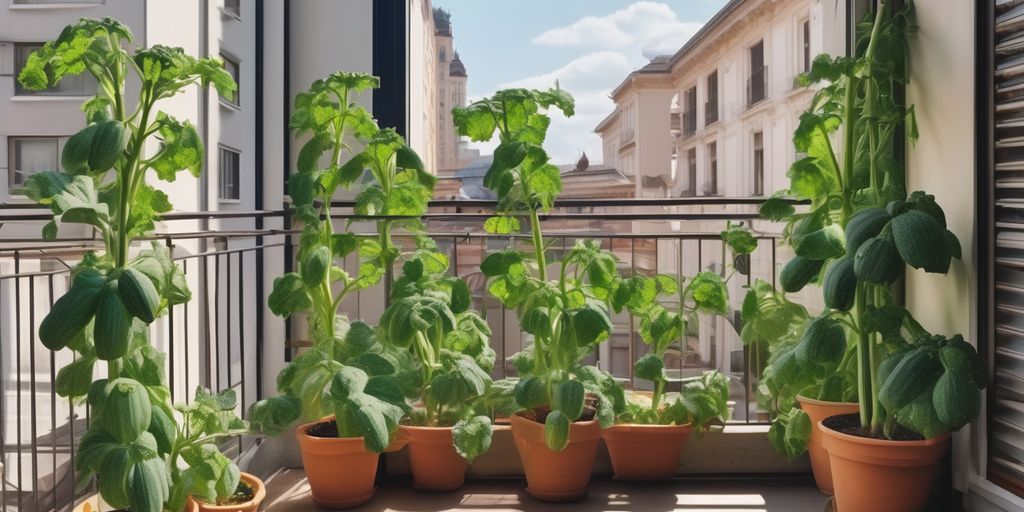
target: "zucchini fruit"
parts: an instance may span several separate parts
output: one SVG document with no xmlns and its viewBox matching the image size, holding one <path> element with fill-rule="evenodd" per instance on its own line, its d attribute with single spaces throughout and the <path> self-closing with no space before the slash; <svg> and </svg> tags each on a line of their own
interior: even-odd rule
<svg viewBox="0 0 1024 512">
<path fill-rule="evenodd" d="M 131 329 L 133 318 L 122 302 L 118 292 L 118 279 L 109 282 L 102 292 L 97 307 L 93 329 L 95 349 L 97 358 L 108 361 L 121 358 L 127 353 L 131 336 Z"/>
<path fill-rule="evenodd" d="M 104 430 L 120 442 L 126 444 L 133 442 L 150 426 L 153 408 L 146 388 L 137 381 L 126 378 L 119 378 L 107 383 L 104 390 L 106 404 L 104 408 L 104 413 L 100 419 Z"/>
<path fill-rule="evenodd" d="M 875 237 L 881 232 L 884 227 L 893 217 L 883 208 L 868 208 L 858 212 L 851 217 L 847 223 L 845 231 L 847 254 L 853 255 L 857 253 L 861 245 L 870 239 Z"/>
<path fill-rule="evenodd" d="M 856 293 L 857 281 L 854 269 L 854 258 L 845 257 L 833 262 L 826 272 L 823 283 L 824 303 L 830 308 L 841 311 L 848 311 L 853 305 Z"/>
<path fill-rule="evenodd" d="M 783 269 L 779 276 L 779 282 L 783 290 L 790 293 L 794 293 L 799 291 L 805 286 L 819 275 L 824 262 L 819 260 L 812 260 L 799 256 L 795 256 Z"/>
<path fill-rule="evenodd" d="M 846 339 L 845 332 L 839 323 L 829 317 L 820 317 L 811 321 L 804 335 L 795 350 L 796 359 L 802 364 L 815 364 L 830 368 L 838 367 L 846 351 Z"/>
<path fill-rule="evenodd" d="M 879 284 L 890 284 L 899 278 L 903 265 L 903 261 L 900 257 L 894 243 L 886 238 L 882 237 L 876 237 L 868 240 L 857 250 L 854 260 L 854 270 L 857 278 L 862 281 Z"/>
<path fill-rule="evenodd" d="M 952 251 L 948 241 L 945 228 L 931 216 L 919 210 L 911 210 L 892 219 L 892 233 L 895 244 L 901 258 L 911 267 L 924 270 L 931 273 L 947 273 L 951 262 Z"/>
<path fill-rule="evenodd" d="M 148 324 L 154 321 L 160 306 L 160 297 L 152 281 L 139 270 L 127 267 L 118 279 L 118 289 L 121 301 L 130 314 Z"/>
</svg>

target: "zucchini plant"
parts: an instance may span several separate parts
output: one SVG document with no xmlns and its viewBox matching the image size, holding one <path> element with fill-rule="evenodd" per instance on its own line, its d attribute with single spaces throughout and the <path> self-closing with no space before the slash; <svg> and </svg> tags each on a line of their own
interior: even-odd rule
<svg viewBox="0 0 1024 512">
<path fill-rule="evenodd" d="M 411 410 L 406 420 L 411 425 L 433 427 L 453 427 L 453 440 L 457 452 L 468 461 L 487 451 L 491 442 L 492 424 L 483 400 L 492 385 L 490 373 L 494 365 L 496 354 L 490 346 L 491 331 L 485 320 L 472 310 L 469 288 L 461 278 L 446 275 L 449 259 L 432 247 L 417 251 L 403 266 L 403 274 L 394 284 L 391 295 L 391 303 L 381 317 L 381 338 L 394 349 L 412 353 L 420 378 L 410 383 L 415 392 L 410 398 L 419 405 Z"/>
<path fill-rule="evenodd" d="M 892 436 L 897 425 L 927 437 L 958 429 L 975 417 L 980 406 L 979 390 L 987 383 L 974 348 L 957 335 L 952 338 L 930 335 L 897 301 L 889 287 L 900 278 L 906 265 L 928 272 L 945 273 L 962 252 L 958 239 L 946 228 L 946 217 L 933 196 L 920 191 L 907 195 L 903 167 L 897 156 L 897 142 L 905 137 L 913 142 L 917 137 L 914 107 L 903 105 L 897 92 L 908 80 L 906 36 L 914 31 L 912 2 L 891 13 L 889 2 L 883 0 L 859 25 L 855 57 L 818 56 L 802 82 L 820 85 L 809 109 L 802 115 L 794 139 L 797 151 L 805 155 L 789 169 L 790 187 L 762 205 L 762 216 L 787 223 L 784 234 L 797 254 L 780 276 L 782 290 L 793 293 L 812 281 L 821 283 L 826 311 L 794 330 L 803 313 L 788 305 L 785 329 L 778 326 L 772 363 L 765 373 L 777 389 L 815 384 L 821 396 L 856 397 L 860 404 L 860 422 L 865 435 Z M 772 439 L 798 447 L 800 434 L 786 432 L 787 427 L 810 432 L 799 413 L 783 411 L 781 424 Z M 777 292 L 751 290 L 759 299 L 751 321 L 769 322 L 760 309 L 763 300 L 766 306 Z M 810 211 L 798 214 L 782 197 L 810 200 Z M 831 136 L 843 126 L 841 152 L 837 152 Z M 760 327 L 760 335 L 770 339 L 768 329 Z"/>
<path fill-rule="evenodd" d="M 689 322 L 697 322 L 697 313 L 726 315 L 729 307 L 727 280 L 713 271 L 702 271 L 687 282 L 672 275 L 662 274 L 652 277 L 637 275 L 622 279 L 615 287 L 610 299 L 616 314 L 624 310 L 640 320 L 640 338 L 651 350 L 634 363 L 634 375 L 653 384 L 653 394 L 649 404 L 632 399 L 627 402 L 625 409 L 616 419 L 619 423 L 674 425 L 690 424 L 699 434 L 713 420 L 728 421 L 729 378 L 716 371 L 709 371 L 698 377 L 687 379 L 679 393 L 665 394 L 667 382 L 664 359 L 672 345 L 685 335 Z M 756 240 L 745 230 L 730 227 L 722 237 L 738 256 L 747 255 L 756 248 Z M 663 302 L 670 298 L 676 299 L 675 309 L 670 309 Z"/>
<path fill-rule="evenodd" d="M 476 141 L 488 141 L 497 134 L 499 141 L 492 164 L 484 177 L 484 185 L 495 192 L 498 198 L 497 215 L 486 220 L 484 228 L 490 233 L 511 234 L 521 230 L 520 219 L 526 218 L 532 246 L 528 252 L 512 248 L 492 253 L 481 262 L 481 271 L 488 279 L 488 291 L 505 305 L 517 312 L 522 330 L 533 336 L 533 343 L 512 358 L 520 377 L 513 391 L 517 406 L 545 425 L 546 445 L 557 452 L 567 446 L 571 422 L 595 415 L 603 426 L 610 426 L 624 407 L 622 390 L 608 373 L 580 362 L 601 341 L 607 339 L 613 328 L 608 308 L 609 295 L 616 281 L 616 258 L 594 241 L 578 241 L 574 247 L 565 250 L 560 261 L 549 260 L 549 243 L 543 237 L 539 215 L 550 210 L 561 189 L 560 174 L 542 147 L 551 120 L 546 113 L 552 107 L 571 117 L 575 103 L 569 94 L 557 88 L 545 91 L 513 89 L 499 91 L 464 108 L 453 109 L 453 116 L 460 133 Z M 549 279 L 549 263 L 556 265 L 556 274 Z"/>
<path fill-rule="evenodd" d="M 233 416 L 234 400 L 227 393 L 214 397 L 200 390 L 193 405 L 172 405 L 165 369 L 165 356 L 149 343 L 149 325 L 174 306 L 191 300 L 183 270 L 172 261 L 170 251 L 158 243 L 131 256 L 132 241 L 152 233 L 156 218 L 172 209 L 167 195 L 147 182 L 150 171 L 161 181 L 174 181 L 178 173 L 186 170 L 198 178 L 203 162 L 203 146 L 194 126 L 157 110 L 157 103 L 195 85 L 213 85 L 222 94 L 230 94 L 237 87 L 218 59 L 195 59 L 178 48 L 156 46 L 131 52 L 124 49 L 133 39 L 128 27 L 107 17 L 101 20 L 84 19 L 65 28 L 59 36 L 31 54 L 17 79 L 29 90 L 56 86 L 64 77 L 88 72 L 97 79 L 98 93 L 83 105 L 88 125 L 67 140 L 61 156 L 61 169 L 31 175 L 19 192 L 51 208 L 54 218 L 41 230 L 45 239 L 55 239 L 59 225 L 80 224 L 89 226 L 103 239 L 104 251 L 86 253 L 72 271 L 70 290 L 56 301 L 39 326 L 39 339 L 49 350 L 71 349 L 76 355 L 74 362 L 60 369 L 55 384 L 58 394 L 73 399 L 87 398 L 92 418 L 75 460 L 81 483 L 97 477 L 100 494 L 111 506 L 142 512 L 181 510 L 188 495 L 213 500 L 233 494 L 238 482 L 238 468 L 216 449 L 216 439 L 245 432 L 245 424 Z M 137 79 L 141 86 L 136 105 L 130 105 L 124 89 L 129 76 Z M 105 362 L 107 378 L 92 380 L 98 362 Z M 145 147 L 156 139 L 158 150 L 149 156 Z"/>
<path fill-rule="evenodd" d="M 372 327 L 338 313 L 341 303 L 354 293 L 378 284 L 401 254 L 390 238 L 393 228 L 399 225 L 415 231 L 430 199 L 435 178 L 425 172 L 422 161 L 393 129 L 380 129 L 367 111 L 354 102 L 358 94 L 379 86 L 378 78 L 362 73 L 337 72 L 312 84 L 309 90 L 297 95 L 290 125 L 297 135 L 310 134 L 297 157 L 297 171 L 288 181 L 294 215 L 303 224 L 297 257 L 298 270 L 276 278 L 267 304 L 274 314 L 284 317 L 305 313 L 312 347 L 290 363 L 278 376 L 278 388 L 284 395 L 257 402 L 249 412 L 254 427 L 274 436 L 300 417 L 311 420 L 334 414 L 339 437 L 363 437 L 367 450 L 383 452 L 408 408 L 403 397 L 417 386 L 409 377 L 414 362 L 408 351 L 387 351 Z M 364 187 L 357 197 L 355 213 L 369 218 L 380 217 L 376 236 L 360 236 L 349 231 L 335 232 L 330 206 L 336 192 L 359 183 Z M 345 258 L 359 258 L 358 272 L 350 274 L 341 267 Z M 398 388 L 399 383 L 410 383 L 407 388 Z M 362 145 L 360 152 L 352 148 L 354 144 Z"/>
</svg>

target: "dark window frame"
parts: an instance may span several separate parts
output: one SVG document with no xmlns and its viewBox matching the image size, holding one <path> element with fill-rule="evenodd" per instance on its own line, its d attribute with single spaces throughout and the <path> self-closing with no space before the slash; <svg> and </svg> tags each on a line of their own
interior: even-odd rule
<svg viewBox="0 0 1024 512">
<path fill-rule="evenodd" d="M 226 97 L 218 93 L 220 100 L 226 104 L 237 109 L 241 109 L 241 81 L 240 77 L 241 73 L 241 59 L 223 51 L 219 55 L 224 64 L 224 68 L 232 77 L 235 81 L 237 87 L 234 92 L 232 97 Z M 234 69 L 232 74 L 232 65 Z"/>
<path fill-rule="evenodd" d="M 7 182 L 8 188 L 12 188 L 24 184 L 24 181 L 18 182 L 17 179 L 18 174 L 17 171 L 19 166 L 17 165 L 18 153 L 16 149 L 18 140 L 51 140 L 55 143 L 54 158 L 54 165 L 52 170 L 59 170 L 60 164 L 61 136 L 31 136 L 13 135 L 7 137 L 7 145 L 8 149 L 7 160 L 8 171 Z M 39 169 L 33 172 L 43 171 L 48 169 Z"/>
<path fill-rule="evenodd" d="M 237 202 L 241 201 L 241 185 L 240 181 L 241 169 L 241 151 L 234 148 L 223 145 L 218 145 L 218 200 L 221 202 Z M 225 171 L 225 167 L 226 157 L 233 161 L 234 167 L 230 173 Z"/>
</svg>

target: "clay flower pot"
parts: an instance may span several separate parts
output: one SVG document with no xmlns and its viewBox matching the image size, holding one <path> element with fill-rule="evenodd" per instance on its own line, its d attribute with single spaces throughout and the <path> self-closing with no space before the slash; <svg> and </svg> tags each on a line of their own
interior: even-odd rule
<svg viewBox="0 0 1024 512">
<path fill-rule="evenodd" d="M 601 427 L 596 420 L 571 423 L 568 446 L 562 451 L 553 451 L 545 445 L 544 425 L 516 414 L 511 419 L 513 437 L 522 461 L 527 482 L 527 490 L 533 497 L 545 501 L 572 501 L 580 499 L 586 494 L 591 475 L 597 447 L 601 434 Z"/>
<path fill-rule="evenodd" d="M 232 504 L 228 505 L 219 505 L 209 504 L 199 500 L 194 500 L 190 496 L 189 500 L 190 504 L 185 508 L 190 509 L 192 503 L 196 505 L 198 512 L 257 512 L 260 505 L 266 496 L 266 489 L 262 480 L 248 473 L 242 472 L 240 475 L 240 481 L 248 485 L 253 490 L 253 498 L 243 503 Z"/>
<path fill-rule="evenodd" d="M 321 507 L 336 509 L 352 508 L 370 500 L 375 492 L 374 481 L 378 466 L 379 454 L 366 450 L 363 437 L 353 438 L 335 438 L 315 437 L 308 434 L 309 429 L 326 420 L 321 420 L 316 422 L 301 425 L 296 431 L 302 458 L 313 500 Z"/>
<path fill-rule="evenodd" d="M 614 472 L 614 478 L 620 480 L 659 480 L 670 479 L 675 475 L 683 449 L 692 429 L 690 425 L 657 425 L 624 424 L 613 426 L 601 432 L 608 449 Z"/>
<path fill-rule="evenodd" d="M 866 438 L 838 432 L 819 422 L 823 437 L 823 445 L 829 455 L 834 485 L 836 510 L 844 512 L 912 512 L 922 510 L 926 503 L 934 478 L 936 465 L 948 449 L 950 437 L 948 433 L 929 439 L 917 441 L 894 441 Z"/>
<path fill-rule="evenodd" d="M 74 512 L 97 512 L 110 510 L 112 508 L 104 503 L 100 505 L 102 501 L 98 493 L 82 501 L 71 510 Z M 198 504 L 189 498 L 186 502 L 183 512 L 200 512 Z"/>
<path fill-rule="evenodd" d="M 399 428 L 408 444 L 410 465 L 413 477 L 413 484 L 416 489 L 427 491 L 449 491 L 457 489 L 463 485 L 468 464 L 456 451 L 454 447 L 451 427 L 421 427 L 404 425 Z"/>
<path fill-rule="evenodd" d="M 846 402 L 830 402 L 807 398 L 797 395 L 797 399 L 802 410 L 807 413 L 812 424 L 811 432 L 807 447 L 815 481 L 820 491 L 829 495 L 834 494 L 832 474 L 829 462 L 829 457 L 822 444 L 822 433 L 819 423 L 828 417 L 837 415 L 859 413 L 859 404 Z"/>
</svg>

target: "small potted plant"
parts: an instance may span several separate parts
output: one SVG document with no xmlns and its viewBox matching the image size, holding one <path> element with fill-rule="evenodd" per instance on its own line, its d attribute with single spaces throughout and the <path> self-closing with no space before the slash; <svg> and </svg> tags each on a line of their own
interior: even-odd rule
<svg viewBox="0 0 1024 512">
<path fill-rule="evenodd" d="M 74 399 L 85 397 L 90 408 L 90 425 L 79 446 L 75 463 L 81 482 L 96 476 L 101 499 L 112 507 L 144 512 L 195 510 L 198 505 L 188 500 L 191 494 L 205 501 L 223 500 L 237 491 L 240 470 L 216 448 L 216 439 L 246 432 L 244 423 L 234 417 L 234 393 L 213 395 L 200 391 L 193 406 L 172 406 L 164 366 L 166 357 L 149 343 L 149 324 L 175 306 L 191 298 L 182 269 L 172 261 L 169 249 L 157 244 L 132 256 L 132 241 L 153 231 L 156 218 L 172 209 L 166 195 L 146 182 L 151 169 L 159 180 L 171 181 L 184 169 L 199 177 L 204 149 L 195 127 L 156 110 L 156 103 L 196 84 L 212 84 L 224 95 L 237 87 L 218 60 L 191 58 L 179 48 L 156 46 L 130 53 L 123 48 L 133 39 L 129 30 L 115 19 L 81 19 L 31 55 L 18 78 L 25 87 L 36 90 L 57 85 L 63 77 L 88 71 L 99 83 L 97 95 L 83 105 L 88 125 L 67 140 L 61 156 L 62 171 L 47 171 L 31 175 L 20 192 L 51 209 L 55 218 L 42 229 L 44 238 L 55 239 L 59 224 L 75 223 L 89 225 L 102 236 L 105 252 L 87 252 L 73 270 L 70 290 L 56 301 L 39 326 L 39 340 L 50 350 L 70 349 L 76 353 L 75 361 L 59 370 L 55 384 L 58 395 Z M 142 85 L 137 105 L 130 111 L 124 84 L 134 74 Z M 106 363 L 107 378 L 93 381 L 94 369 L 100 360 Z M 160 148 L 148 158 L 145 149 L 155 135 Z"/>
<path fill-rule="evenodd" d="M 808 154 L 791 168 L 790 196 L 811 201 L 811 211 L 798 214 L 771 200 L 761 210 L 789 223 L 789 240 L 806 258 L 822 262 L 822 291 L 827 311 L 809 323 L 802 341 L 805 353 L 801 358 L 799 345 L 791 357 L 842 367 L 847 352 L 857 381 L 858 413 L 832 416 L 817 423 L 828 455 L 838 510 L 919 511 L 925 506 L 938 461 L 948 449 L 950 434 L 975 418 L 980 409 L 980 389 L 986 385 L 984 367 L 973 347 L 959 336 L 932 336 L 896 300 L 889 287 L 901 276 L 905 266 L 943 274 L 962 253 L 958 239 L 946 228 L 946 217 L 933 196 L 920 192 L 906 194 L 903 170 L 895 156 L 894 141 L 904 135 L 912 140 L 917 136 L 913 108 L 902 105 L 892 91 L 907 81 L 906 35 L 914 30 L 912 3 L 890 13 L 890 3 L 883 0 L 860 26 L 860 39 L 855 58 L 818 56 L 804 81 L 824 83 L 809 110 L 802 115 L 794 138 L 798 151 Z M 837 157 L 829 135 L 844 126 L 841 159 Z M 777 372 L 787 373 L 777 359 Z M 840 343 L 840 331 L 850 340 Z"/>
<path fill-rule="evenodd" d="M 492 430 L 490 416 L 477 413 L 476 402 L 489 391 L 495 354 L 490 345 L 490 330 L 486 322 L 470 308 L 471 300 L 468 287 L 462 279 L 445 275 L 449 263 L 444 254 L 437 251 L 431 239 L 420 241 L 421 248 L 403 266 L 403 274 L 393 285 L 390 304 L 381 317 L 380 332 L 385 344 L 395 349 L 411 353 L 421 377 L 411 385 L 416 391 L 411 397 L 416 405 L 405 418 L 400 428 L 407 442 L 414 486 L 418 489 L 432 491 L 447 491 L 459 488 L 464 482 L 468 462 L 489 449 Z"/>
<path fill-rule="evenodd" d="M 634 363 L 634 375 L 653 384 L 653 394 L 648 401 L 631 395 L 623 412 L 616 417 L 616 424 L 603 430 L 602 435 L 608 448 L 616 479 L 631 480 L 667 479 L 674 476 L 685 444 L 692 430 L 701 434 L 713 420 L 727 421 L 729 414 L 729 389 L 728 378 L 716 371 L 709 371 L 698 377 L 687 379 L 678 393 L 666 394 L 667 379 L 664 367 L 664 357 L 673 344 L 679 341 L 686 331 L 687 321 L 697 313 L 726 314 L 729 306 L 726 282 L 718 273 L 703 270 L 682 287 L 675 276 L 662 274 L 652 277 L 638 275 L 621 280 L 609 298 L 616 313 L 626 310 L 639 319 L 641 339 L 651 350 Z M 750 233 L 738 227 L 731 226 L 722 236 L 738 257 L 749 255 L 756 247 L 757 242 Z M 674 311 L 663 305 L 660 298 L 674 297 L 678 302 Z"/>
<path fill-rule="evenodd" d="M 490 293 L 518 314 L 522 329 L 533 337 L 533 343 L 512 358 L 520 376 L 514 388 L 514 398 L 520 410 L 511 419 L 513 436 L 523 462 L 530 495 L 546 501 L 578 500 L 586 493 L 602 426 L 610 426 L 623 406 L 622 390 L 609 374 L 579 362 L 613 331 L 606 300 L 616 276 L 616 259 L 596 242 L 581 241 L 564 252 L 560 261 L 549 261 L 548 246 L 541 230 L 539 214 L 550 210 L 561 189 L 560 174 L 542 147 L 550 120 L 544 111 L 553 107 L 571 116 L 575 105 L 570 95 L 558 88 L 546 91 L 509 89 L 452 112 L 460 133 L 477 141 L 491 140 L 497 131 L 500 142 L 483 183 L 499 196 L 498 215 L 485 221 L 487 232 L 508 234 L 520 231 L 519 217 L 527 218 L 532 245 L 530 252 L 508 249 L 490 254 L 481 263 L 481 271 L 488 277 Z M 549 263 L 556 266 L 555 278 L 549 279 Z"/>
<path fill-rule="evenodd" d="M 248 414 L 254 428 L 273 436 L 281 433 L 300 417 L 310 422 L 295 430 L 313 498 L 321 507 L 350 508 L 370 500 L 380 452 L 402 448 L 396 433 L 400 421 L 410 410 L 404 398 L 416 391 L 418 375 L 414 359 L 408 351 L 388 351 L 373 328 L 361 321 L 350 321 L 337 311 L 344 298 L 379 283 L 400 254 L 390 238 L 396 224 L 415 229 L 431 195 L 434 179 L 424 172 L 421 160 L 392 129 L 379 129 L 367 111 L 354 103 L 356 94 L 378 86 L 377 78 L 361 73 L 338 72 L 313 83 L 308 91 L 297 95 L 290 126 L 299 134 L 311 133 L 298 156 L 298 171 L 288 180 L 294 213 L 303 226 L 297 255 L 298 269 L 276 279 L 267 303 L 273 313 L 283 317 L 305 313 L 313 347 L 296 357 L 280 374 L 277 386 L 283 395 L 255 403 Z M 358 197 L 354 213 L 370 217 L 381 215 L 390 217 L 378 223 L 378 235 L 365 237 L 348 232 L 335 233 L 331 218 L 331 202 L 337 189 L 350 186 L 365 175 L 369 177 Z M 361 260 L 356 274 L 343 271 L 342 260 L 353 255 Z M 349 146 L 354 140 L 366 146 L 354 155 Z M 410 216 L 411 220 L 397 219 L 393 216 Z"/>
</svg>

